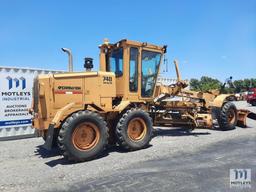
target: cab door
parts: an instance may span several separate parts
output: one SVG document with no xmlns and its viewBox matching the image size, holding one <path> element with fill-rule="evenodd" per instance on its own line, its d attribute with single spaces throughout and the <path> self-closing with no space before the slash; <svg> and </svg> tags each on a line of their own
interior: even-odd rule
<svg viewBox="0 0 256 192">
<path fill-rule="evenodd" d="M 142 49 L 141 54 L 141 64 L 140 70 L 141 68 L 140 74 L 141 78 L 140 79 L 140 99 L 143 100 L 151 100 L 153 97 L 157 80 L 158 72 L 159 74 L 159 69 L 161 61 L 161 54 L 160 52 L 152 51 L 149 49 Z"/>
<path fill-rule="evenodd" d="M 128 79 L 129 77 L 128 84 L 128 96 L 131 101 L 138 101 L 139 97 L 139 61 L 139 49 L 136 47 L 130 47 L 129 50 L 129 72 Z"/>
</svg>

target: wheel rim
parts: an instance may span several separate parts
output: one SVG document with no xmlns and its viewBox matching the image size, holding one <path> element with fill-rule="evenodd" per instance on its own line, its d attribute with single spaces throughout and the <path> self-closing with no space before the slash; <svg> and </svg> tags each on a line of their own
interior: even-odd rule
<svg viewBox="0 0 256 192">
<path fill-rule="evenodd" d="M 235 110 L 231 109 L 231 111 L 230 109 L 227 115 L 229 124 L 234 124 L 235 122 L 236 117 L 236 113 Z"/>
<path fill-rule="evenodd" d="M 89 150 L 93 148 L 98 144 L 100 136 L 99 128 L 94 124 L 92 123 L 86 122 L 77 126 L 74 131 L 72 135 L 72 142 L 75 147 L 79 150 L 85 151 Z"/>
<path fill-rule="evenodd" d="M 131 120 L 128 125 L 128 131 L 127 129 L 128 136 L 131 140 L 136 141 L 138 141 L 144 138 L 145 135 L 147 130 L 147 127 L 143 119 L 141 118 L 135 118 Z"/>
</svg>

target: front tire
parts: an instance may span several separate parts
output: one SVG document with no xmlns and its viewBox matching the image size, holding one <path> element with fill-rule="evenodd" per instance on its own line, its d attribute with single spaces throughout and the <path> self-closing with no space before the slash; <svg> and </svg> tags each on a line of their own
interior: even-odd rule
<svg viewBox="0 0 256 192">
<path fill-rule="evenodd" d="M 153 129 L 152 120 L 149 115 L 149 114 L 144 111 L 140 109 L 135 108 L 131 108 L 133 109 L 128 110 L 123 114 L 118 123 L 116 129 L 117 140 L 119 145 L 124 148 L 128 150 L 138 150 L 144 148 L 149 145 L 150 140 L 151 142 Z"/>
<path fill-rule="evenodd" d="M 221 112 L 220 110 L 219 123 L 220 129 L 226 131 L 224 130 L 228 130 L 235 129 L 235 125 L 236 127 L 238 117 L 237 116 L 237 111 L 236 107 L 233 103 L 229 102 L 226 102 L 222 107 Z"/>
<path fill-rule="evenodd" d="M 106 123 L 101 116 L 94 112 L 88 111 L 80 111 L 73 114 L 65 121 L 60 130 L 58 138 L 58 142 L 59 146 L 63 153 L 64 157 L 70 160 L 79 161 L 91 160 L 99 155 L 105 148 L 107 144 L 108 138 L 108 131 Z"/>
</svg>

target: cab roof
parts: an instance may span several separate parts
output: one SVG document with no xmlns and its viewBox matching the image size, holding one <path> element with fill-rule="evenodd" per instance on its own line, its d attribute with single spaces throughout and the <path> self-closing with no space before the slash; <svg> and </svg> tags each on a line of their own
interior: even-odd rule
<svg viewBox="0 0 256 192">
<path fill-rule="evenodd" d="M 150 49 L 154 49 L 160 51 L 166 52 L 167 47 L 166 45 L 162 46 L 160 46 L 148 43 L 149 42 L 140 42 L 132 40 L 124 39 L 121 40 L 113 44 L 109 43 L 108 40 L 104 40 L 104 42 L 100 47 L 104 45 L 107 45 L 113 47 L 111 46 L 116 47 L 120 46 L 118 45 L 124 45 L 122 44 L 128 45 L 132 45 L 138 47 L 145 47 Z"/>
</svg>

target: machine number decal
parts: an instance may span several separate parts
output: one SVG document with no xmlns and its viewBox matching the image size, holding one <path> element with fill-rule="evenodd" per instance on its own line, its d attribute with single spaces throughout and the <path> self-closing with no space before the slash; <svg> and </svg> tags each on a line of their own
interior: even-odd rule
<svg viewBox="0 0 256 192">
<path fill-rule="evenodd" d="M 103 84 L 112 84 L 112 77 L 107 76 L 103 76 Z"/>
</svg>

